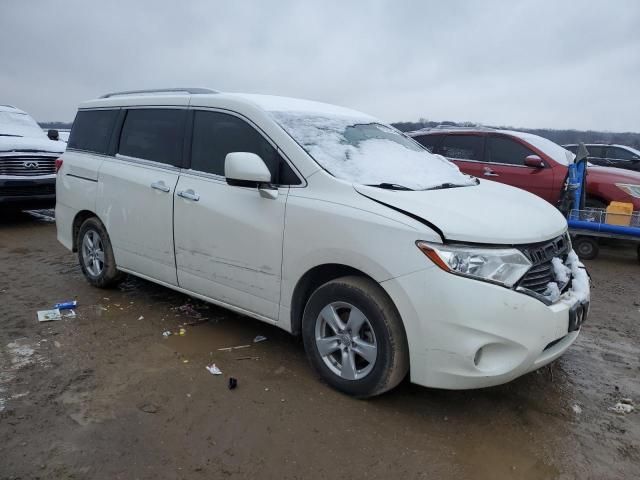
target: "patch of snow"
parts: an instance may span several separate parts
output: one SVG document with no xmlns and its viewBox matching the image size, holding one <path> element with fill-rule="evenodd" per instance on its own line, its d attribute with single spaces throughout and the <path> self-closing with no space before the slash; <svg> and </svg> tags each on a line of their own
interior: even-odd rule
<svg viewBox="0 0 640 480">
<path fill-rule="evenodd" d="M 572 406 L 572 410 L 573 410 L 575 414 L 580 414 L 582 413 L 582 409 L 579 404 L 575 404 Z"/>
<path fill-rule="evenodd" d="M 398 184 L 416 190 L 423 190 L 446 183 L 463 186 L 475 185 L 475 179 L 463 174 L 456 165 L 439 155 L 434 155 L 390 126 L 380 123 L 371 117 L 320 113 L 271 111 L 274 118 L 323 168 L 333 175 L 341 179 L 364 185 L 373 185 L 384 183 Z"/>
<path fill-rule="evenodd" d="M 32 358 L 35 352 L 33 348 L 27 344 L 22 342 L 17 341 L 7 344 L 8 351 L 13 368 L 18 369 L 30 364 L 34 362 Z"/>
<path fill-rule="evenodd" d="M 560 298 L 561 294 L 560 288 L 556 282 L 548 282 L 546 289 L 543 294 L 548 300 L 554 303 Z"/>
<path fill-rule="evenodd" d="M 561 284 L 565 285 L 569 281 L 571 273 L 570 268 L 566 266 L 560 258 L 556 257 L 552 259 L 552 263 L 554 272 L 554 276 L 555 280 Z"/>
<path fill-rule="evenodd" d="M 564 165 L 568 165 L 574 162 L 575 158 L 575 154 L 555 143 L 545 138 L 529 133 L 514 131 L 500 131 L 520 138 L 521 138 L 553 159 L 557 162 Z"/>
<path fill-rule="evenodd" d="M 590 301 L 590 280 L 587 271 L 573 250 L 568 254 L 566 262 L 563 263 L 561 259 L 556 257 L 552 259 L 555 282 L 549 282 L 543 295 L 553 303 L 561 299 L 564 303 L 571 305 Z M 571 288 L 562 295 L 560 286 L 564 286 L 571 278 Z"/>
<path fill-rule="evenodd" d="M 31 116 L 23 112 L 17 110 L 15 111 L 0 111 L 0 134 L 7 135 L 15 135 L 21 137 L 47 138 L 46 135 L 40 127 Z"/>
<path fill-rule="evenodd" d="M 621 401 L 622 402 L 618 402 L 613 406 L 608 409 L 612 411 L 619 414 L 627 414 L 633 412 L 634 410 L 635 409 L 633 405 L 629 403 L 625 403 Z"/>
</svg>

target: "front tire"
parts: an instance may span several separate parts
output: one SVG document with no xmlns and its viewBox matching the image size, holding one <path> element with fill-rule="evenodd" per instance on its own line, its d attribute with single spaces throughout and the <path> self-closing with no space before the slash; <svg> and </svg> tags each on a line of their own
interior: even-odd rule
<svg viewBox="0 0 640 480">
<path fill-rule="evenodd" d="M 311 295 L 304 312 L 302 329 L 304 345 L 310 362 L 319 375 L 332 387 L 347 394 L 362 398 L 378 395 L 395 387 L 403 380 L 409 370 L 409 354 L 406 336 L 399 314 L 384 290 L 376 283 L 364 277 L 348 276 L 331 281 L 321 286 Z"/>
<path fill-rule="evenodd" d="M 118 284 L 123 279 L 124 274 L 118 271 L 109 237 L 103 224 L 95 217 L 91 217 L 84 221 L 81 226 L 78 235 L 77 241 L 79 262 L 81 266 L 83 273 L 90 284 L 99 288 L 109 288 Z"/>
<path fill-rule="evenodd" d="M 577 254 L 580 259 L 585 260 L 593 260 L 598 256 L 599 252 L 599 244 L 597 239 L 591 237 L 581 236 L 577 236 L 573 241 L 573 249 Z"/>
</svg>

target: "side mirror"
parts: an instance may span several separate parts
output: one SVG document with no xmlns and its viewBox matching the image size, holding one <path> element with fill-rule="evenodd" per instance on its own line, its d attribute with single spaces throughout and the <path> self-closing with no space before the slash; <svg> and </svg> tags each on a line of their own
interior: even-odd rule
<svg viewBox="0 0 640 480">
<path fill-rule="evenodd" d="M 233 152 L 226 155 L 225 160 L 225 175 L 227 184 L 234 186 L 254 187 L 259 189 L 261 196 L 265 198 L 276 199 L 278 195 L 278 191 L 277 187 L 271 184 L 271 174 L 265 163 L 258 155 L 248 152 Z"/>
<path fill-rule="evenodd" d="M 57 141 L 59 140 L 59 131 L 56 129 L 49 129 L 47 133 L 48 138 L 52 140 Z"/>
<path fill-rule="evenodd" d="M 525 156 L 524 164 L 529 167 L 536 168 L 544 168 L 545 164 L 543 160 L 537 155 L 530 155 L 526 157 Z"/>
</svg>

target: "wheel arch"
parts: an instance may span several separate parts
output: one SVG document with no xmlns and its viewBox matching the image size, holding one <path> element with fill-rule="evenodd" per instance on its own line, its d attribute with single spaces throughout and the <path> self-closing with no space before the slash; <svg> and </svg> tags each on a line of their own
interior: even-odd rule
<svg viewBox="0 0 640 480">
<path fill-rule="evenodd" d="M 77 242 L 77 238 L 82 224 L 89 218 L 95 217 L 99 219 L 97 214 L 89 210 L 80 210 L 75 216 L 72 223 L 72 251 L 77 253 L 78 247 Z"/>
<path fill-rule="evenodd" d="M 290 316 L 291 326 L 291 333 L 295 335 L 300 335 L 301 331 L 303 313 L 309 298 L 314 291 L 322 285 L 332 280 L 346 276 L 357 276 L 367 278 L 379 285 L 379 283 L 370 275 L 357 268 L 348 265 L 337 263 L 328 263 L 314 266 L 302 275 L 294 287 L 291 302 Z M 384 288 L 381 289 L 385 292 L 394 306 L 395 304 Z"/>
</svg>

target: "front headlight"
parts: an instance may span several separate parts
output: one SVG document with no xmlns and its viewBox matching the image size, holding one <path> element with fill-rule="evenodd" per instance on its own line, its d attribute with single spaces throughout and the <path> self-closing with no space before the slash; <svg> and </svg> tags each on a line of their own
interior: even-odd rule
<svg viewBox="0 0 640 480">
<path fill-rule="evenodd" d="M 440 268 L 450 273 L 499 284 L 510 288 L 514 286 L 527 272 L 531 268 L 532 264 L 524 254 L 515 248 L 498 248 L 463 246 L 454 246 L 431 243 L 419 240 L 416 244 L 420 250 Z"/>
<path fill-rule="evenodd" d="M 636 198 L 640 198 L 640 185 L 624 184 L 616 183 L 615 185 L 626 193 Z"/>
</svg>

